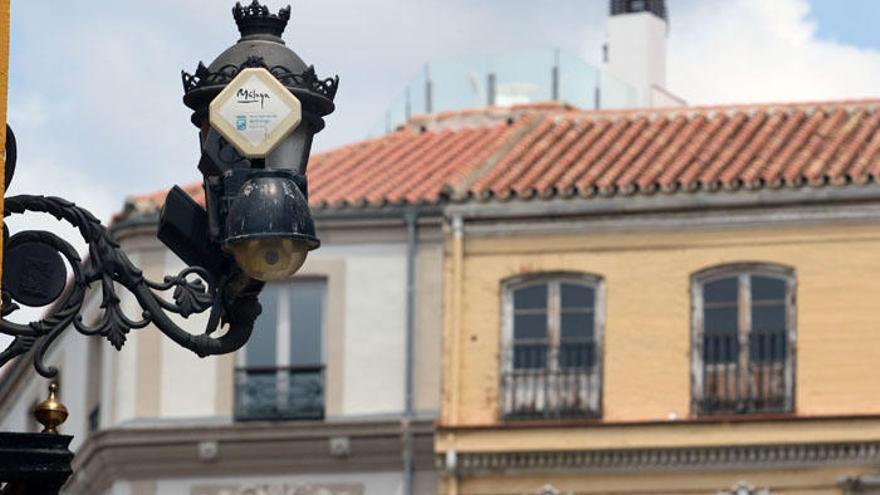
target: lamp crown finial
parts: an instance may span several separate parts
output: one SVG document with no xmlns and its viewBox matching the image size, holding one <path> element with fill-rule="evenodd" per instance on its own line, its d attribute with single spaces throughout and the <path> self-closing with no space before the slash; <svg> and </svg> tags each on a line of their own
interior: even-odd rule
<svg viewBox="0 0 880 495">
<path fill-rule="evenodd" d="M 233 7 L 232 12 L 240 33 L 243 38 L 253 35 L 270 35 L 280 38 L 282 35 L 291 17 L 291 7 L 289 5 L 279 10 L 278 14 L 272 14 L 267 6 L 263 5 L 257 0 L 253 0 L 249 5 L 244 6 L 239 2 Z"/>
</svg>

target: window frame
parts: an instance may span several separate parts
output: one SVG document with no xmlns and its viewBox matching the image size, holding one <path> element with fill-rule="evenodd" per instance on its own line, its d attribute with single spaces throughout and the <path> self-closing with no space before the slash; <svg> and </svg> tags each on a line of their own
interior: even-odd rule
<svg viewBox="0 0 880 495">
<path fill-rule="evenodd" d="M 263 370 L 274 374 L 276 378 L 276 391 L 275 399 L 280 408 L 289 401 L 288 391 L 291 378 L 290 373 L 299 370 L 306 373 L 312 370 L 320 373 L 320 380 L 322 388 L 322 404 L 323 410 L 320 418 L 285 418 L 289 419 L 322 419 L 326 415 L 327 403 L 327 381 L 326 377 L 328 316 L 329 278 L 322 276 L 302 276 L 283 282 L 268 284 L 276 287 L 278 300 L 275 309 L 276 313 L 275 324 L 275 364 L 267 366 L 250 366 L 247 361 L 247 345 L 237 352 L 234 384 L 238 380 L 239 374 L 252 372 L 259 373 Z M 320 341 L 319 362 L 292 364 L 291 340 L 293 336 L 294 322 L 291 318 L 291 308 L 294 286 L 299 283 L 323 283 L 321 304 Z M 236 417 L 236 421 L 256 419 L 261 420 L 264 418 L 240 418 Z M 234 404 L 238 404 L 238 398 L 233 397 Z"/>
<path fill-rule="evenodd" d="M 327 354 L 326 336 L 327 332 L 327 304 L 329 288 L 328 278 L 309 276 L 307 277 L 298 277 L 285 282 L 266 284 L 275 286 L 279 289 L 275 330 L 276 342 L 275 367 L 280 368 L 302 366 L 326 366 Z M 320 339 L 320 362 L 314 363 L 304 363 L 296 365 L 291 364 L 292 358 L 290 353 L 293 326 L 290 317 L 290 309 L 293 286 L 298 283 L 323 282 L 324 288 L 322 293 Z M 247 362 L 247 349 L 245 345 L 237 355 L 236 366 L 240 369 L 246 369 L 250 367 Z"/>
<path fill-rule="evenodd" d="M 750 352 L 748 338 L 754 331 L 751 319 L 752 306 L 751 293 L 751 279 L 755 276 L 759 276 L 779 279 L 785 282 L 786 328 L 786 354 L 783 366 L 784 388 L 784 412 L 751 412 L 744 415 L 783 414 L 791 414 L 795 412 L 797 337 L 797 274 L 794 268 L 779 264 L 766 262 L 740 262 L 714 266 L 691 274 L 691 417 L 708 417 L 729 415 L 723 413 L 715 414 L 701 412 L 701 405 L 704 400 L 704 329 L 704 286 L 709 283 L 728 278 L 736 277 L 738 281 L 738 298 L 737 305 L 740 322 L 737 334 L 739 347 L 737 362 Z M 747 324 L 748 331 L 740 330 Z"/>
<path fill-rule="evenodd" d="M 603 276 L 590 273 L 563 271 L 553 271 L 514 276 L 503 280 L 501 284 L 501 323 L 500 348 L 498 354 L 499 388 L 503 388 L 505 374 L 515 372 L 513 355 L 514 341 L 513 329 L 514 317 L 514 292 L 520 289 L 538 285 L 548 284 L 547 315 L 547 342 L 548 352 L 555 350 L 557 359 L 547 361 L 547 365 L 542 369 L 546 372 L 556 372 L 560 370 L 558 362 L 558 351 L 561 341 L 561 317 L 562 313 L 560 288 L 562 283 L 571 283 L 589 287 L 594 291 L 593 312 L 593 337 L 595 349 L 594 365 L 595 387 L 596 392 L 591 399 L 591 407 L 597 418 L 603 415 L 604 351 L 605 307 L 606 294 L 605 283 Z M 505 417 L 505 408 L 499 393 L 499 416 L 503 419 L 511 419 Z"/>
</svg>

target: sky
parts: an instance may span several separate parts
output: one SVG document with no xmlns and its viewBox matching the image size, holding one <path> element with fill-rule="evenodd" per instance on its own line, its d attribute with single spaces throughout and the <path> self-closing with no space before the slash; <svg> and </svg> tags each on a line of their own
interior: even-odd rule
<svg viewBox="0 0 880 495">
<path fill-rule="evenodd" d="M 875 0 L 810 0 L 811 15 L 817 22 L 817 34 L 819 38 L 862 47 L 880 48 L 880 34 L 877 33 L 876 24 L 880 16 L 880 3 Z"/>
<path fill-rule="evenodd" d="M 8 120 L 15 130 L 19 146 L 17 172 L 9 192 L 63 196 L 90 210 L 106 223 L 130 195 L 163 190 L 176 183 L 197 182 L 198 141 L 182 100 L 181 70 L 193 71 L 200 60 L 207 63 L 239 38 L 230 12 L 232 0 L 78 0 L 74 2 L 12 0 L 11 60 Z M 607 22 L 608 0 L 294 0 L 292 21 L 285 34 L 286 42 L 323 76 L 341 76 L 336 112 L 328 118 L 327 127 L 316 139 L 317 151 L 364 139 L 382 120 L 386 108 L 425 64 L 468 57 L 557 48 L 598 66 Z M 668 0 L 670 23 L 668 43 L 668 88 L 694 105 L 869 98 L 880 98 L 880 0 Z M 85 248 L 74 229 L 61 227 L 53 218 L 33 214 L 7 221 L 12 233 L 29 229 L 49 229 L 72 242 L 83 253 Z M 19 322 L 40 314 L 32 309 L 12 318 Z M 289 1 L 266 0 L 274 12 Z"/>
<path fill-rule="evenodd" d="M 74 2 L 12 0 L 11 66 L 9 120 L 20 142 L 18 169 L 10 193 L 37 193 L 64 196 L 86 207 L 104 221 L 121 208 L 125 197 L 198 180 L 196 132 L 182 103 L 181 69 L 192 71 L 200 60 L 208 62 L 238 38 L 228 0 L 153 0 L 149 1 L 81 0 Z M 321 75 L 342 77 L 336 112 L 328 118 L 327 128 L 316 139 L 316 149 L 327 149 L 361 139 L 382 119 L 385 108 L 425 63 L 467 56 L 556 47 L 598 64 L 605 33 L 608 0 L 296 0 L 285 39 Z M 668 87 L 692 104 L 705 104 L 880 97 L 880 2 L 873 0 L 669 0 Z M 289 2 L 267 0 L 273 11 Z"/>
</svg>

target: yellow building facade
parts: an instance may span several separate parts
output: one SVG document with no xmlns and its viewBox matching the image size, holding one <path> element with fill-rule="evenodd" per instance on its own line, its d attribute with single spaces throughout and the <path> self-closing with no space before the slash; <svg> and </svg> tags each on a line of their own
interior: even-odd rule
<svg viewBox="0 0 880 495">
<path fill-rule="evenodd" d="M 10 0 L 0 0 L 0 121 L 6 122 L 8 85 L 9 63 L 10 23 Z M 3 209 L 3 203 L 2 196 L 5 196 L 4 184 L 0 184 L 0 191 L 4 192 L 0 196 L 0 217 L 2 217 Z M 5 149 L 6 145 L 6 132 L 0 133 L 0 149 Z M 5 171 L 5 156 L 4 160 L 0 160 L 0 176 L 3 176 Z M 2 261 L 2 239 L 0 239 L 0 261 Z"/>
<path fill-rule="evenodd" d="M 445 273 L 445 329 L 443 406 L 435 448 L 445 476 L 439 492 L 451 495 L 700 493 L 789 494 L 880 493 L 880 396 L 878 392 L 880 336 L 877 308 L 880 284 L 880 189 L 871 181 L 831 184 L 827 181 L 798 188 L 760 186 L 647 194 L 597 194 L 564 198 L 498 199 L 462 201 L 449 207 Z M 750 152 L 756 158 L 786 151 L 779 141 L 765 139 L 767 148 Z M 720 144 L 710 157 L 725 153 Z"/>
</svg>

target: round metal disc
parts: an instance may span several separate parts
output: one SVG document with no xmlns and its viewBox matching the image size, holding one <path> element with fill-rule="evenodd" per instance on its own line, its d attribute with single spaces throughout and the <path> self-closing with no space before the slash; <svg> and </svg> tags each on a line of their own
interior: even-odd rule
<svg viewBox="0 0 880 495">
<path fill-rule="evenodd" d="M 7 123 L 6 128 L 6 135 L 4 155 L 4 160 L 5 164 L 4 173 L 5 189 L 8 190 L 14 174 L 17 160 L 17 146 L 15 136 L 10 126 Z"/>
<path fill-rule="evenodd" d="M 4 290 L 11 295 L 15 301 L 26 306 L 37 307 L 45 306 L 55 301 L 63 292 L 67 275 L 66 264 L 61 254 L 50 245 L 37 241 L 17 242 L 14 235 L 5 250 L 3 261 L 3 274 L 2 281 Z"/>
</svg>

